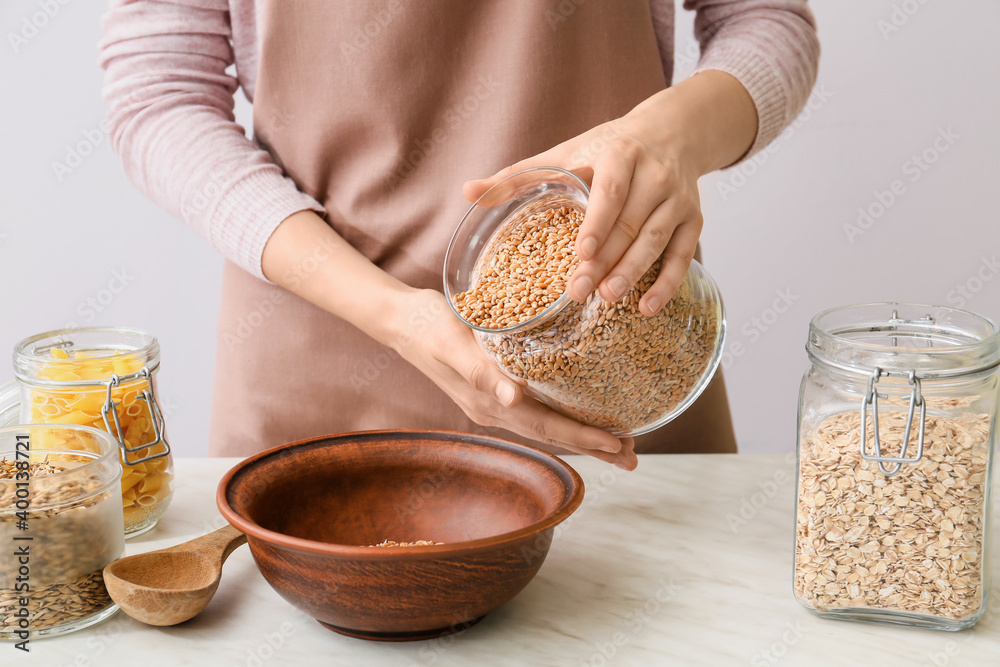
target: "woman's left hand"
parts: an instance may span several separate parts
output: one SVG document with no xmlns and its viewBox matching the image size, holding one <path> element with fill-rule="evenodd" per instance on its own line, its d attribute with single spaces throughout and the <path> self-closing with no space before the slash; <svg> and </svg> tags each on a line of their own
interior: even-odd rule
<svg viewBox="0 0 1000 667">
<path fill-rule="evenodd" d="M 736 161 L 752 145 L 757 129 L 756 110 L 748 93 L 736 79 L 722 71 L 708 70 L 651 97 L 623 117 L 598 126 L 551 149 L 510 166 L 487 179 L 466 182 L 463 192 L 471 202 L 479 198 L 487 189 L 510 174 L 530 167 L 557 166 L 574 172 L 591 186 L 590 200 L 574 248 L 581 260 L 567 287 L 570 297 L 581 302 L 597 288 L 605 301 L 620 301 L 658 258 L 664 259 L 657 279 L 640 300 L 640 312 L 650 317 L 660 310 L 678 289 L 694 256 L 703 224 L 697 181 L 705 173 Z"/>
</svg>

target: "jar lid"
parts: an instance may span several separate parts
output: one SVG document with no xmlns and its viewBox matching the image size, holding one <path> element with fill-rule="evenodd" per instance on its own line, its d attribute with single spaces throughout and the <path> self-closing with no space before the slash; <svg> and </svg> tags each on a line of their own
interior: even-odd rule
<svg viewBox="0 0 1000 667">
<path fill-rule="evenodd" d="M 909 303 L 884 302 L 837 307 L 819 313 L 811 320 L 807 349 L 811 358 L 844 371 L 868 375 L 876 368 L 893 373 L 905 374 L 915 370 L 923 378 L 938 379 L 961 376 L 996 368 L 1000 362 L 1000 327 L 991 319 L 963 310 L 948 307 Z"/>
<path fill-rule="evenodd" d="M 139 358 L 151 373 L 158 368 L 160 351 L 156 337 L 149 333 L 138 329 L 117 327 L 87 327 L 89 328 L 60 329 L 33 335 L 16 344 L 13 353 L 13 368 L 18 380 L 35 384 L 51 384 L 50 380 L 42 379 L 40 371 L 44 369 L 62 368 L 70 372 L 80 363 L 77 354 L 82 353 L 89 357 L 109 360 Z M 86 380 L 76 381 L 58 381 L 59 386 L 91 386 L 95 382 Z M 53 357 L 52 350 L 61 349 L 68 354 L 68 358 Z"/>
</svg>

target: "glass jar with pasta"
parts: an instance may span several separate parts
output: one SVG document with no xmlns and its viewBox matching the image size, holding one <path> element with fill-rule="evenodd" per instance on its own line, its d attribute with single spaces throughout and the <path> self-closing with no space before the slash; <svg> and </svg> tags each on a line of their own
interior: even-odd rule
<svg viewBox="0 0 1000 667">
<path fill-rule="evenodd" d="M 15 346 L 13 358 L 15 375 L 20 388 L 20 422 L 31 424 L 55 423 L 92 426 L 108 432 L 117 441 L 123 472 L 121 480 L 125 535 L 131 538 L 152 528 L 167 508 L 172 495 L 172 460 L 167 440 L 163 412 L 156 398 L 156 377 L 160 362 L 159 344 L 155 337 L 141 330 L 109 327 L 95 327 L 52 331 L 29 337 Z"/>
</svg>

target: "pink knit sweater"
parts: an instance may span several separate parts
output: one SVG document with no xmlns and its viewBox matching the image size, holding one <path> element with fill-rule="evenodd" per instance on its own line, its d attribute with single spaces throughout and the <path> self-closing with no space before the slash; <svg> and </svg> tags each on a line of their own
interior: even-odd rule
<svg viewBox="0 0 1000 667">
<path fill-rule="evenodd" d="M 119 154 L 129 179 L 145 194 L 191 226 L 225 256 L 262 279 L 261 258 L 265 244 L 276 227 L 292 213 L 305 209 L 324 210 L 318 202 L 300 191 L 234 121 L 234 94 L 239 86 L 253 102 L 258 62 L 258 6 L 254 0 L 113 0 L 104 20 L 105 37 L 100 47 L 100 64 L 106 71 L 103 95 L 108 106 L 113 149 Z M 695 30 L 703 52 L 697 70 L 716 69 L 731 73 L 746 87 L 756 104 L 759 120 L 758 135 L 749 155 L 767 145 L 793 120 L 805 103 L 815 79 L 819 50 L 813 17 L 804 0 L 685 0 L 685 8 L 697 11 Z M 673 56 L 673 0 L 649 0 L 667 81 L 671 80 Z M 235 75 L 226 70 L 235 64 Z"/>
</svg>

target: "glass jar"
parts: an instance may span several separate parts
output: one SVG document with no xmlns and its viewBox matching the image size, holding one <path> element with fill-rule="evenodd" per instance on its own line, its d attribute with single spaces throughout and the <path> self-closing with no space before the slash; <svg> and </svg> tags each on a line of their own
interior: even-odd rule
<svg viewBox="0 0 1000 667">
<path fill-rule="evenodd" d="M 605 302 L 596 290 L 582 303 L 574 302 L 565 291 L 526 320 L 494 329 L 466 318 L 456 300 L 477 287 L 483 274 L 497 275 L 497 259 L 527 225 L 536 225 L 554 213 L 582 218 L 590 192 L 585 182 L 570 172 L 557 168 L 541 167 L 514 173 L 488 190 L 466 214 L 451 239 L 445 258 L 444 288 L 453 312 L 474 331 L 481 346 L 506 374 L 520 382 L 531 396 L 575 420 L 609 430 L 619 436 L 636 436 L 663 426 L 689 407 L 707 386 L 720 363 L 725 330 L 723 303 L 714 281 L 697 261 L 693 262 L 675 296 L 654 316 L 648 317 L 639 312 L 639 299 L 658 276 L 660 261 L 655 262 L 632 290 L 616 303 Z M 557 267 L 543 266 L 550 276 L 543 283 L 564 286 L 569 276 L 563 259 Z M 572 240 L 561 244 L 563 256 L 572 253 Z M 539 254 L 538 245 L 523 250 L 524 255 Z"/>
<path fill-rule="evenodd" d="M 13 396 L 8 392 L 5 404 L 0 402 L 0 414 L 10 411 L 13 398 L 20 401 L 20 424 L 55 423 L 88 425 L 107 431 L 119 445 L 123 474 L 121 482 L 126 537 L 134 537 L 152 528 L 169 505 L 172 494 L 172 462 L 162 411 L 156 399 L 156 377 L 160 362 L 159 344 L 153 335 L 136 329 L 95 327 L 52 331 L 29 337 L 15 346 L 13 358 L 15 375 L 20 390 Z"/>
<path fill-rule="evenodd" d="M 811 321 L 807 350 L 812 363 L 801 384 L 798 417 L 797 509 L 793 586 L 798 601 L 819 616 L 953 630 L 972 627 L 983 614 L 989 589 L 990 495 L 998 400 L 997 366 L 1000 361 L 1000 330 L 992 320 L 959 309 L 915 304 L 877 303 L 835 308 L 819 314 Z"/>
<path fill-rule="evenodd" d="M 0 542 L 5 552 L 0 561 L 0 639 L 22 643 L 35 637 L 59 635 L 93 625 L 118 611 L 105 588 L 102 569 L 124 552 L 123 519 L 119 488 L 122 473 L 116 442 L 105 432 L 87 426 L 54 424 L 0 427 Z"/>
</svg>

